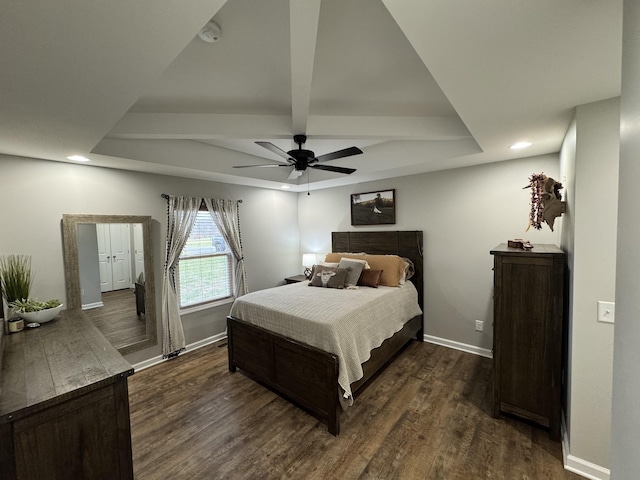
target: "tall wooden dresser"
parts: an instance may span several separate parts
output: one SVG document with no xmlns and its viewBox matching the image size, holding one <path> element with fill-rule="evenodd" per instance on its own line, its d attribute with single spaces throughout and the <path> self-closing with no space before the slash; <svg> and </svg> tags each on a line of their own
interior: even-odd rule
<svg viewBox="0 0 640 480">
<path fill-rule="evenodd" d="M 526 251 L 501 244 L 489 252 L 494 256 L 494 285 L 493 366 L 494 414 L 497 418 L 504 412 L 532 421 L 549 429 L 550 438 L 560 440 L 560 430 L 562 398 L 563 350 L 565 332 L 563 303 L 566 254 L 555 245 L 537 244 L 532 250 Z"/>
</svg>

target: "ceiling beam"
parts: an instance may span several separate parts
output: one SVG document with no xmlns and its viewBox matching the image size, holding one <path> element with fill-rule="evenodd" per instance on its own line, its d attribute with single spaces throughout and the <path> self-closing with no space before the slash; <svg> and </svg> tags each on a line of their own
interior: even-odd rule
<svg viewBox="0 0 640 480">
<path fill-rule="evenodd" d="M 416 139 L 423 140 L 450 140 L 471 138 L 470 133 L 460 119 L 456 117 L 427 117 L 405 116 L 346 116 L 310 115 L 308 123 L 308 135 L 314 138 L 368 138 L 408 140 Z"/>
<path fill-rule="evenodd" d="M 114 127 L 108 134 L 106 138 L 144 139 L 221 139 L 225 138 L 256 139 L 291 138 L 290 116 L 286 115 L 215 114 L 187 114 L 165 113 L 127 113 Z"/>
<path fill-rule="evenodd" d="M 290 38 L 291 60 L 292 110 L 292 134 L 307 133 L 307 124 L 309 113 L 310 98 L 320 10 L 320 0 L 290 0 Z"/>
<path fill-rule="evenodd" d="M 232 138 L 256 140 L 265 139 L 290 138 L 290 116 L 267 115 L 201 114 L 146 113 L 128 113 L 118 122 L 106 138 L 139 139 L 191 139 L 195 140 Z M 306 133 L 312 138 L 367 138 L 421 140 L 451 140 L 471 138 L 470 134 L 460 119 L 449 117 L 404 117 L 344 116 L 308 115 Z"/>
</svg>

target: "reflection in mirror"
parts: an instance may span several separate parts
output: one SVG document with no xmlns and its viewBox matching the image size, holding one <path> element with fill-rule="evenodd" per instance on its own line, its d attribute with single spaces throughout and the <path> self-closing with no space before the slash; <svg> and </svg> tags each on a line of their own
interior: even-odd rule
<svg viewBox="0 0 640 480">
<path fill-rule="evenodd" d="M 80 275 L 81 307 L 108 340 L 117 348 L 142 341 L 146 338 L 145 311 L 144 301 L 145 297 L 144 252 L 141 223 L 99 223 L 97 224 L 79 224 L 77 230 L 79 271 Z"/>
<path fill-rule="evenodd" d="M 82 309 L 113 345 L 123 354 L 156 344 L 155 294 L 151 242 L 151 216 L 76 215 L 63 215 L 63 233 L 65 273 L 68 309 Z"/>
</svg>

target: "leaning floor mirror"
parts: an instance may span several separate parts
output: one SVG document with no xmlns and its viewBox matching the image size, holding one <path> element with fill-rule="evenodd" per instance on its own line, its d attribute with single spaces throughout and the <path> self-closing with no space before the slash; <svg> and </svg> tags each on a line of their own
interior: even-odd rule
<svg viewBox="0 0 640 480">
<path fill-rule="evenodd" d="M 121 354 L 126 354 L 157 344 L 154 279 L 150 216 L 63 214 L 62 225 L 65 276 L 67 295 L 67 308 L 71 310 L 81 310 Z"/>
</svg>

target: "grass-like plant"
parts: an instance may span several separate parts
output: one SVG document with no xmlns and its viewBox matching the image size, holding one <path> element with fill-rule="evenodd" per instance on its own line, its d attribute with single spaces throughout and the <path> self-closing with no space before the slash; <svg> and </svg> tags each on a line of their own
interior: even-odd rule
<svg viewBox="0 0 640 480">
<path fill-rule="evenodd" d="M 31 257 L 27 255 L 10 255 L 6 256 L 0 256 L 0 281 L 2 289 L 2 293 L 8 304 L 17 300 L 28 299 L 32 283 Z"/>
<path fill-rule="evenodd" d="M 39 301 L 36 299 L 23 299 L 21 300 L 17 300 L 9 304 L 10 307 L 15 308 L 17 312 L 22 313 L 27 313 L 34 312 L 57 307 L 61 305 L 61 302 L 57 299 L 53 299 L 46 301 Z"/>
</svg>

